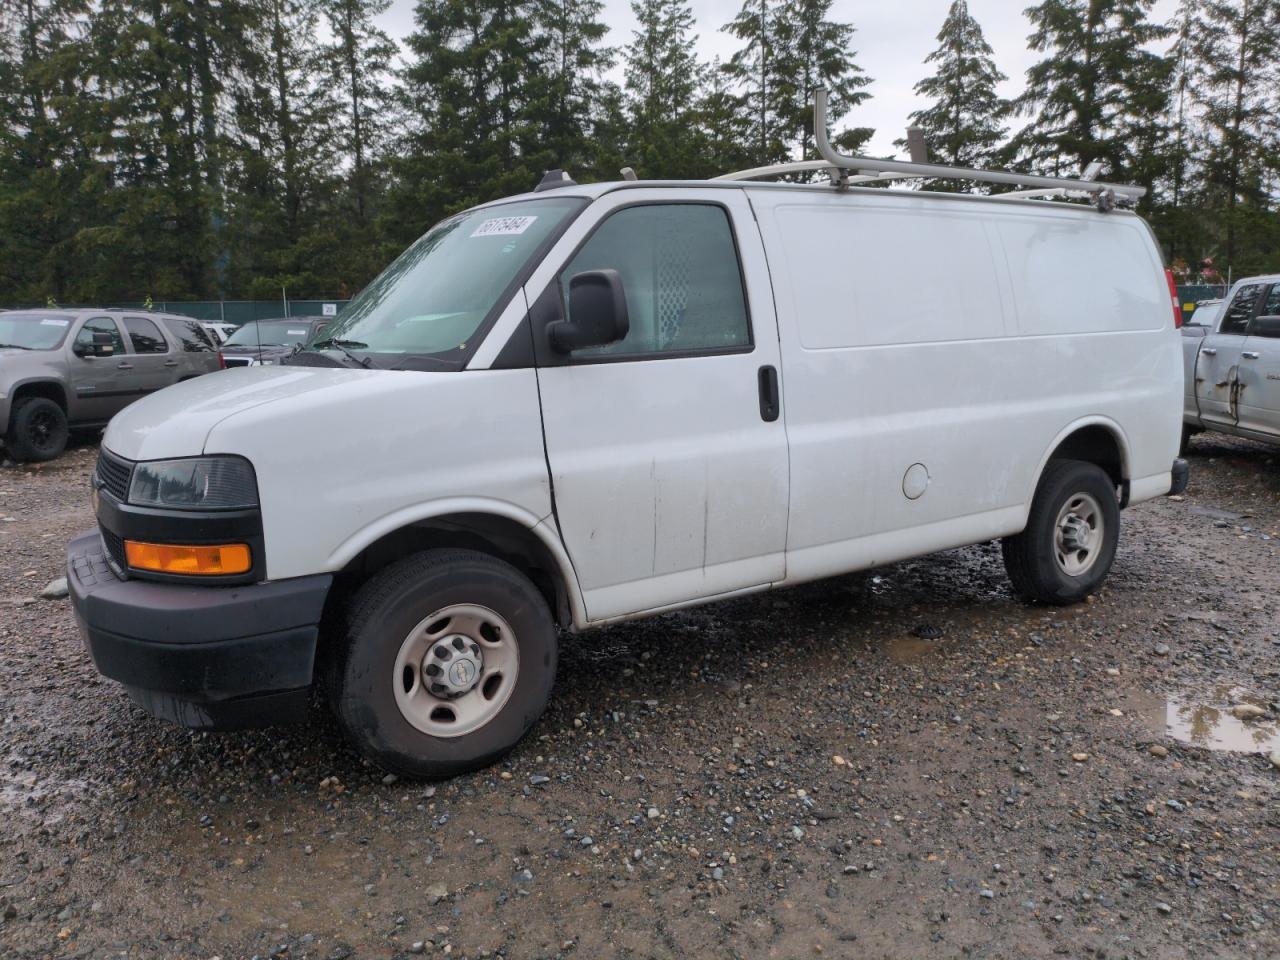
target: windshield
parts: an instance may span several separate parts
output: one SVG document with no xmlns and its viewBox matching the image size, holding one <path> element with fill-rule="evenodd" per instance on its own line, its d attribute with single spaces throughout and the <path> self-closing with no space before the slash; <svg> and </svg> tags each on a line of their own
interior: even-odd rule
<svg viewBox="0 0 1280 960">
<path fill-rule="evenodd" d="M 71 318 L 62 314 L 47 312 L 10 312 L 0 314 L 0 348 L 19 348 L 31 350 L 52 350 L 60 346 L 72 322 Z"/>
<path fill-rule="evenodd" d="M 581 198 L 563 197 L 523 201 L 462 213 L 435 226 L 385 269 L 343 311 L 317 342 L 331 339 L 362 354 L 427 355 L 441 361 L 462 364 L 468 347 L 494 311 L 505 303 L 508 289 L 547 240 L 587 203 Z"/>
<path fill-rule="evenodd" d="M 248 322 L 237 329 L 224 341 L 224 346 L 267 347 L 285 347 L 304 342 L 308 339 L 311 328 L 310 321 L 288 321 Z"/>
</svg>

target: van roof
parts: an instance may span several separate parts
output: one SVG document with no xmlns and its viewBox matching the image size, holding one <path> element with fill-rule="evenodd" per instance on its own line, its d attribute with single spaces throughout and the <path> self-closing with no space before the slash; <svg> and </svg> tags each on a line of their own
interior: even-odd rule
<svg viewBox="0 0 1280 960">
<path fill-rule="evenodd" d="M 924 190 L 907 190 L 884 186 L 866 187 L 853 185 L 837 190 L 829 180 L 809 183 L 713 179 L 709 180 L 626 180 L 568 185 L 547 190 L 526 192 L 480 204 L 470 209 L 483 209 L 515 202 L 556 197 L 575 197 L 590 200 L 618 191 L 659 188 L 663 189 L 732 190 L 753 192 L 768 191 L 794 191 L 853 197 L 909 196 L 913 198 L 937 199 L 941 202 L 997 202 L 1002 206 L 1015 205 L 1023 209 L 1098 215 L 1096 209 L 1090 205 L 1078 203 L 1047 203 L 1042 199 L 1023 197 L 1004 197 L 999 194 L 974 194 Z M 1134 216 L 1132 211 L 1118 209 L 1106 214 Z"/>
</svg>

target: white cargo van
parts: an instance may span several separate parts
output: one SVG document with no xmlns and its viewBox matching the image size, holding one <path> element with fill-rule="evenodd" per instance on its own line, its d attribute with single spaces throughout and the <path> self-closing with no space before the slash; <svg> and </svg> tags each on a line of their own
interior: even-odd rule
<svg viewBox="0 0 1280 960">
<path fill-rule="evenodd" d="M 400 774 L 437 777 L 481 766 L 512 748 L 545 709 L 555 676 L 558 629 L 575 630 L 856 570 L 975 542 L 1001 539 L 1014 588 L 1029 600 L 1069 604 L 1098 588 L 1116 555 L 1120 507 L 1182 489 L 1186 466 L 1177 460 L 1181 414 L 1180 342 L 1161 256 L 1146 225 L 1134 215 L 1067 203 L 857 187 L 871 161 L 836 156 L 834 183 L 624 182 L 579 186 L 569 181 L 461 213 L 430 230 L 362 293 L 323 336 L 281 366 L 223 371 L 139 401 L 109 424 L 94 481 L 99 528 L 68 547 L 73 599 L 94 663 L 151 713 L 197 728 L 269 723 L 300 716 L 316 688 L 329 699 L 346 733 L 370 759 Z M 1108 203 L 1110 187 L 1066 181 Z"/>
</svg>

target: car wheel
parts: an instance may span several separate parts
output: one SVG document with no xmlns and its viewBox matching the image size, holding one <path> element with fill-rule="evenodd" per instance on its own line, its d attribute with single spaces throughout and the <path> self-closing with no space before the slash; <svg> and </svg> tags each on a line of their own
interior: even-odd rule
<svg viewBox="0 0 1280 960">
<path fill-rule="evenodd" d="M 386 568 L 363 585 L 348 604 L 344 637 L 337 650 L 331 696 L 340 726 L 364 756 L 391 772 L 414 778 L 443 778 L 489 765 L 513 748 L 526 734 L 545 709 L 554 681 L 558 643 L 556 626 L 545 599 L 529 579 L 511 565 L 482 553 L 466 550 L 434 550 L 411 556 Z"/>
<path fill-rule="evenodd" d="M 1119 508 L 1114 484 L 1103 470 L 1089 462 L 1067 460 L 1050 462 L 1039 484 L 1024 532 L 1003 540 L 1002 549 L 1006 569 L 1017 593 L 1031 601 L 1061 605 L 1077 602 L 1093 592 L 1104 580 L 1114 560 L 1119 534 Z"/>
<path fill-rule="evenodd" d="M 65 448 L 70 434 L 66 416 L 61 407 L 54 401 L 43 397 L 29 397 L 18 401 L 12 413 L 6 443 L 9 454 L 15 460 L 32 462 L 47 461 L 57 457 Z"/>
</svg>

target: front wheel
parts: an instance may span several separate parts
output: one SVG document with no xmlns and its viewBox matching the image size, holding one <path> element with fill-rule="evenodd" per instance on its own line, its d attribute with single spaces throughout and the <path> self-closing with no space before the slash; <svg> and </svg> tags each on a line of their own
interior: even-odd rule
<svg viewBox="0 0 1280 960">
<path fill-rule="evenodd" d="M 1119 535 L 1119 508 L 1114 484 L 1104 471 L 1092 463 L 1064 460 L 1051 462 L 1046 469 L 1033 500 L 1025 530 L 1001 542 L 1005 566 L 1016 592 L 1028 600 L 1059 605 L 1075 603 L 1093 592 L 1105 578 L 1113 562 Z"/>
<path fill-rule="evenodd" d="M 356 594 L 350 604 L 334 677 L 333 706 L 341 727 L 363 755 L 391 772 L 417 778 L 443 778 L 489 765 L 515 746 L 541 715 L 549 699 L 556 669 L 557 631 L 547 603 L 532 582 L 510 564 L 470 550 L 432 550 L 406 558 L 375 575 Z"/>
<path fill-rule="evenodd" d="M 45 397 L 27 397 L 17 402 L 12 412 L 7 444 L 10 455 L 17 461 L 38 462 L 52 460 L 63 452 L 69 439 L 69 429 L 66 415 L 59 404 Z"/>
</svg>

